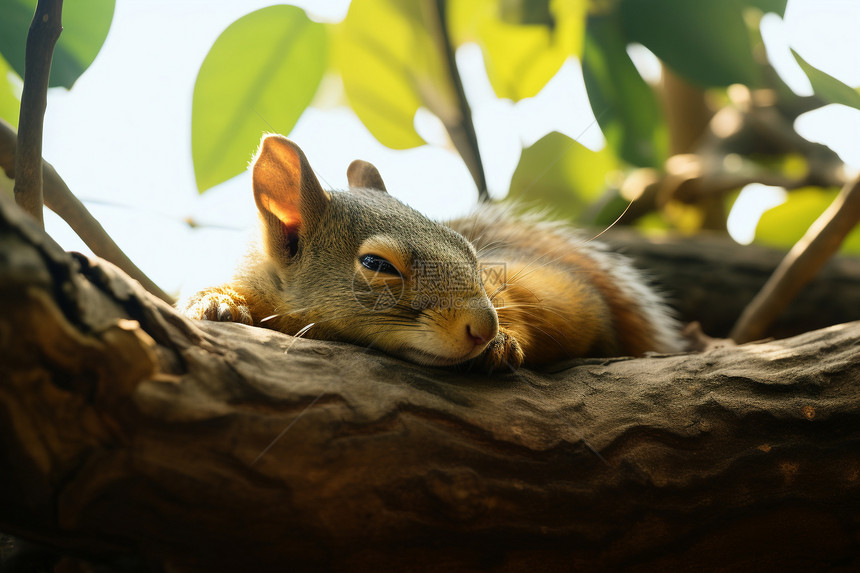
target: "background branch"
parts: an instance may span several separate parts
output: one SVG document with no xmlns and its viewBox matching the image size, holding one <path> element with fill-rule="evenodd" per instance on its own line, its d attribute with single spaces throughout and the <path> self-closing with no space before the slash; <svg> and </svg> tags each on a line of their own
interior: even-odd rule
<svg viewBox="0 0 860 573">
<path fill-rule="evenodd" d="M 39 0 L 30 26 L 26 44 L 25 71 L 20 113 L 18 139 L 18 148 L 21 152 L 16 155 L 16 176 L 14 190 L 16 202 L 44 228 L 42 209 L 43 202 L 42 179 L 42 144 L 44 116 L 47 104 L 47 93 L 54 47 L 62 31 L 62 0 Z"/>
<path fill-rule="evenodd" d="M 645 270 L 678 313 L 683 322 L 698 321 L 707 335 L 726 338 L 744 309 L 768 281 L 786 255 L 785 251 L 754 245 L 739 245 L 729 238 L 717 233 L 701 233 L 694 237 L 664 237 L 645 240 L 640 233 L 616 226 L 600 238 L 611 247 L 633 258 L 637 266 Z M 768 329 L 766 335 L 781 338 L 849 321 L 860 321 L 860 258 L 848 256 L 836 256 L 829 260 Z"/>
<path fill-rule="evenodd" d="M 42 161 L 43 192 L 45 205 L 61 217 L 96 255 L 116 265 L 131 277 L 139 282 L 146 290 L 165 301 L 172 304 L 173 298 L 166 293 L 132 262 L 81 202 L 71 191 L 48 161 Z M 0 118 L 0 166 L 8 177 L 16 180 L 16 144 L 17 134 L 11 126 Z"/>
<path fill-rule="evenodd" d="M 774 320 L 794 299 L 798 293 L 815 275 L 824 264 L 839 248 L 847 235 L 860 221 L 860 176 L 851 183 L 845 186 L 830 206 L 810 227 L 804 236 L 790 251 L 761 290 L 745 309 L 731 333 L 731 339 L 741 343 L 761 338 Z"/>
<path fill-rule="evenodd" d="M 661 92 L 663 105 L 666 115 L 666 121 L 669 132 L 670 154 L 690 153 L 697 148 L 704 134 L 713 115 L 712 111 L 707 104 L 704 90 L 691 84 L 674 72 L 664 64 L 662 68 L 662 81 Z"/>
</svg>

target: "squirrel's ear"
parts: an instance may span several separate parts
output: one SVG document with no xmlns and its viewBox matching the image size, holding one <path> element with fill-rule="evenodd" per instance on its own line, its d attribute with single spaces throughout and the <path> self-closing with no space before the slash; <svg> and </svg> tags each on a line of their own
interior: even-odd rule
<svg viewBox="0 0 860 573">
<path fill-rule="evenodd" d="M 372 164 L 362 160 L 355 160 L 349 166 L 347 170 L 348 183 L 350 187 L 375 189 L 385 192 L 386 188 L 379 172 Z"/>
<path fill-rule="evenodd" d="M 281 135 L 270 134 L 263 137 L 252 167 L 252 179 L 255 200 L 267 228 L 270 247 L 287 246 L 290 255 L 294 255 L 298 247 L 299 231 L 314 224 L 326 209 L 331 197 L 319 184 L 304 154 L 298 146 Z"/>
</svg>

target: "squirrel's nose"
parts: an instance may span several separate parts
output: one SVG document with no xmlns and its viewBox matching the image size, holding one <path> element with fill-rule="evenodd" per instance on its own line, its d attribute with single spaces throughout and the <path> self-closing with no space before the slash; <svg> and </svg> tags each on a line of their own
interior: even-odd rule
<svg viewBox="0 0 860 573">
<path fill-rule="evenodd" d="M 495 336 L 493 325 L 478 326 L 471 324 L 466 324 L 466 336 L 477 346 L 486 344 L 491 338 Z"/>
<path fill-rule="evenodd" d="M 464 341 L 472 344 L 473 351 L 479 348 L 484 348 L 492 340 L 497 336 L 499 328 L 498 317 L 496 312 L 488 298 L 485 295 L 482 300 L 478 298 L 477 303 L 468 311 L 464 313 L 461 318 L 461 333 L 465 334 Z"/>
</svg>

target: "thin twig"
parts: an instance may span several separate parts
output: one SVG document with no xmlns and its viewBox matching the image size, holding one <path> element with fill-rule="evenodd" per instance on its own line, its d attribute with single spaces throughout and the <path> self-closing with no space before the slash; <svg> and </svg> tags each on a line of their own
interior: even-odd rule
<svg viewBox="0 0 860 573">
<path fill-rule="evenodd" d="M 477 186 L 479 201 L 487 203 L 490 199 L 484 169 L 478 145 L 477 136 L 472 118 L 471 109 L 467 100 L 457 65 L 453 46 L 450 38 L 446 10 L 447 0 L 431 0 L 435 5 L 435 14 L 437 21 L 435 28 L 437 42 L 442 52 L 452 86 L 454 90 L 459 111 L 458 121 L 454 122 L 447 118 L 441 118 L 451 139 L 467 166 Z"/>
<path fill-rule="evenodd" d="M 760 339 L 771 324 L 838 249 L 848 234 L 860 221 L 860 176 L 846 185 L 828 208 L 810 227 L 802 239 L 796 243 L 761 290 L 745 309 L 729 336 L 739 343 Z"/>
<path fill-rule="evenodd" d="M 42 181 L 42 144 L 44 116 L 47 104 L 47 93 L 54 47 L 62 31 L 62 0 L 39 0 L 29 30 L 26 43 L 24 81 L 19 120 L 18 148 L 21 152 L 16 155 L 16 166 L 15 171 L 18 175 L 15 180 L 14 193 L 17 204 L 34 217 L 44 229 L 42 209 L 43 202 Z"/>
<path fill-rule="evenodd" d="M 165 301 L 172 304 L 174 300 L 140 270 L 127 256 L 111 238 L 100 224 L 72 192 L 50 164 L 44 160 L 42 172 L 44 200 L 46 206 L 59 215 L 76 233 L 92 251 L 96 255 L 114 264 L 142 285 L 146 290 Z M 12 126 L 0 119 L 0 167 L 5 171 L 7 176 L 16 180 L 16 142 L 17 134 Z"/>
</svg>

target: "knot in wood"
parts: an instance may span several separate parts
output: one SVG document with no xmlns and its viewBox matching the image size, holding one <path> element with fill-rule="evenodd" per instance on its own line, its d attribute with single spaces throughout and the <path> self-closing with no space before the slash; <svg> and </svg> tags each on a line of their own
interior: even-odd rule
<svg viewBox="0 0 860 573">
<path fill-rule="evenodd" d="M 487 488 L 481 477 L 471 470 L 455 469 L 453 470 L 433 470 L 426 475 L 425 481 L 428 492 L 438 504 L 439 510 L 449 518 L 458 521 L 471 521 L 483 515 L 492 505 L 491 499 L 487 495 Z"/>
</svg>

